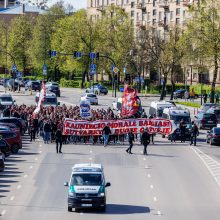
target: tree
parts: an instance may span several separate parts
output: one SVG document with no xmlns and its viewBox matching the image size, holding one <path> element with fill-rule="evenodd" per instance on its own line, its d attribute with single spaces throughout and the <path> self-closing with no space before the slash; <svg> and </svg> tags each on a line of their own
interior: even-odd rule
<svg viewBox="0 0 220 220">
<path fill-rule="evenodd" d="M 12 20 L 9 31 L 9 51 L 15 58 L 17 66 L 18 64 L 18 69 L 22 69 L 24 73 L 27 69 L 31 67 L 29 56 L 30 41 L 32 36 L 33 19 L 28 16 L 24 15 L 22 15 Z"/>
<path fill-rule="evenodd" d="M 0 33 L 0 64 L 3 64 L 1 65 L 7 67 L 7 53 L 6 55 L 8 44 L 8 26 L 2 21 L 0 21 L 0 28 L 2 31 Z"/>
</svg>

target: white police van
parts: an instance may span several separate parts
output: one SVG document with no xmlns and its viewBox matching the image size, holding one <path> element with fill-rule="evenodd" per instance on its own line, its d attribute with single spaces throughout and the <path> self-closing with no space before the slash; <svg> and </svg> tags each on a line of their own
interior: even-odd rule
<svg viewBox="0 0 220 220">
<path fill-rule="evenodd" d="M 64 185 L 69 187 L 68 194 L 68 211 L 71 212 L 73 208 L 77 211 L 81 209 L 88 208 L 96 208 L 101 210 L 99 211 L 106 211 L 106 192 L 105 188 L 111 185 L 109 182 L 105 183 L 103 168 L 101 164 L 76 164 L 72 167 L 72 171 L 69 183 L 67 181 Z"/>
<path fill-rule="evenodd" d="M 188 109 L 184 109 L 180 107 L 171 107 L 169 108 L 165 108 L 163 111 L 162 118 L 168 119 L 173 121 L 174 122 L 176 126 L 180 126 L 179 125 L 182 119 L 186 123 L 187 127 L 187 128 L 191 128 L 192 126 L 192 124 L 190 115 L 190 111 Z"/>
<path fill-rule="evenodd" d="M 155 101 L 151 102 L 151 104 L 149 110 L 149 115 L 153 115 L 151 116 L 155 115 L 157 117 L 162 117 L 163 111 L 166 108 L 175 107 L 175 103 L 170 102 L 166 101 Z"/>
<path fill-rule="evenodd" d="M 42 102 L 42 106 L 45 107 L 51 106 L 55 107 L 61 104 L 58 102 L 56 94 L 47 91 L 46 94 L 44 101 Z M 37 105 L 39 100 L 40 92 L 37 92 L 35 98 L 35 103 L 37 107 Z"/>
</svg>

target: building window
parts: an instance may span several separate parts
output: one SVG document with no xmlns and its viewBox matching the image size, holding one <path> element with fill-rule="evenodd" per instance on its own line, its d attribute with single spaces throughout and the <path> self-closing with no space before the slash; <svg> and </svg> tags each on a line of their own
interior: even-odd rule
<svg viewBox="0 0 220 220">
<path fill-rule="evenodd" d="M 170 20 L 172 21 L 174 17 L 174 15 L 173 11 L 170 11 Z"/>
<path fill-rule="evenodd" d="M 139 21 L 140 19 L 140 13 L 138 11 L 136 15 L 136 20 Z"/>
<path fill-rule="evenodd" d="M 180 5 L 180 0 L 176 0 L 176 5 Z"/>
<path fill-rule="evenodd" d="M 134 11 L 131 11 L 131 17 L 134 17 Z"/>
<path fill-rule="evenodd" d="M 153 11 L 153 16 L 156 16 L 157 10 L 155 8 Z"/>
<path fill-rule="evenodd" d="M 131 8 L 134 8 L 135 3 L 133 2 L 131 2 Z"/>
<path fill-rule="evenodd" d="M 153 7 L 156 7 L 156 0 L 153 0 Z"/>
<path fill-rule="evenodd" d="M 157 24 L 156 23 L 156 19 L 153 19 L 153 25 Z"/>
<path fill-rule="evenodd" d="M 162 17 L 162 12 L 160 10 L 159 15 L 159 20 L 160 22 L 163 18 Z"/>
<path fill-rule="evenodd" d="M 179 25 L 180 23 L 180 18 L 176 18 L 176 24 Z"/>
<path fill-rule="evenodd" d="M 129 0 L 126 0 L 126 3 L 129 4 Z"/>
<path fill-rule="evenodd" d="M 91 5 L 89 6 L 93 7 L 93 0 L 91 0 Z"/>
<path fill-rule="evenodd" d="M 184 9 L 183 13 L 183 17 L 185 20 L 186 15 L 186 11 Z"/>
<path fill-rule="evenodd" d="M 176 15 L 179 16 L 180 14 L 180 8 L 177 8 L 176 11 Z"/>
<path fill-rule="evenodd" d="M 147 21 L 150 21 L 151 20 L 150 16 L 150 12 L 148 12 L 147 15 Z"/>
</svg>

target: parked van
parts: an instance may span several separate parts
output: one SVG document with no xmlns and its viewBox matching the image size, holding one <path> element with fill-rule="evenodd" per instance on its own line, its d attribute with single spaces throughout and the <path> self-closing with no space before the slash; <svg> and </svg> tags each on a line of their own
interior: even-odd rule
<svg viewBox="0 0 220 220">
<path fill-rule="evenodd" d="M 57 97 L 56 94 L 55 94 L 51 92 L 47 92 L 46 95 L 46 96 L 43 102 L 42 101 L 42 105 L 43 107 L 52 106 L 56 107 L 57 106 L 61 104 L 57 101 Z M 40 92 L 37 92 L 36 96 L 35 97 L 35 102 L 36 106 L 37 106 L 39 99 Z"/>
<path fill-rule="evenodd" d="M 178 128 L 181 121 L 182 120 L 184 120 L 187 125 L 187 128 L 191 128 L 192 126 L 190 115 L 190 111 L 188 109 L 184 109 L 180 107 L 172 107 L 168 108 L 165 108 L 163 111 L 162 118 L 168 119 L 174 121 L 174 122 Z"/>
<path fill-rule="evenodd" d="M 67 181 L 64 185 L 69 187 L 68 198 L 68 211 L 71 212 L 74 207 L 76 212 L 80 209 L 89 208 L 97 208 L 101 210 L 101 211 L 105 211 L 106 207 L 106 193 L 105 188 L 110 186 L 112 184 L 108 183 L 105 183 L 105 179 L 102 165 L 100 164 L 75 164 L 72 168 L 72 172 L 71 174 L 69 184 Z"/>
<path fill-rule="evenodd" d="M 163 101 L 155 101 L 151 102 L 151 104 L 149 110 L 149 115 L 156 115 L 156 117 L 162 117 L 163 113 L 163 111 L 166 107 L 167 108 L 175 107 L 175 104 L 171 102 Z"/>
</svg>

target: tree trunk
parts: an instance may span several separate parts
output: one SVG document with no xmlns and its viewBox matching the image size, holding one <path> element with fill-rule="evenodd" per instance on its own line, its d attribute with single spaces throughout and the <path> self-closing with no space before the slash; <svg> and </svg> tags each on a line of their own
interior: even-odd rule
<svg viewBox="0 0 220 220">
<path fill-rule="evenodd" d="M 218 59 L 217 55 L 215 55 L 214 60 L 214 71 L 213 80 L 211 86 L 211 91 L 210 102 L 213 103 L 214 103 L 215 91 L 215 87 L 218 71 Z"/>
<path fill-rule="evenodd" d="M 173 100 L 173 96 L 175 89 L 175 84 L 174 77 L 174 73 L 172 69 L 171 78 L 171 93 L 170 100 Z"/>
<path fill-rule="evenodd" d="M 160 97 L 160 100 L 163 100 L 166 94 L 165 95 L 166 91 L 166 87 L 167 79 L 167 74 L 165 75 L 164 73 L 164 78 L 163 82 L 162 89 Z"/>
</svg>

